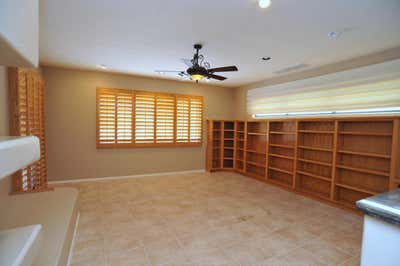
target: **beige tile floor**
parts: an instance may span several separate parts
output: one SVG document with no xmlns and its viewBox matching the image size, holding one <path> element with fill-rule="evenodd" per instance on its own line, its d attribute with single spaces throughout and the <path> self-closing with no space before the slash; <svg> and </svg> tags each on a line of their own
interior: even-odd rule
<svg viewBox="0 0 400 266">
<path fill-rule="evenodd" d="M 152 265 L 227 265 L 231 266 L 264 265 L 359 265 L 360 247 L 362 232 L 362 217 L 286 191 L 276 187 L 260 183 L 252 179 L 230 172 L 188 174 L 76 184 L 80 191 L 79 207 L 81 216 L 76 239 L 73 258 L 73 265 Z"/>
</svg>

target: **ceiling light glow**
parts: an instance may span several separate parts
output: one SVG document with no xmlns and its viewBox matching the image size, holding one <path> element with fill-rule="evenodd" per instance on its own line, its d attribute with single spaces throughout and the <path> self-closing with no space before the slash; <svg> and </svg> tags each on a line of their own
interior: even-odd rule
<svg viewBox="0 0 400 266">
<path fill-rule="evenodd" d="M 101 65 L 97 65 L 97 67 L 105 70 L 106 68 L 107 70 L 107 66 L 103 64 L 99 64 Z"/>
<path fill-rule="evenodd" d="M 271 0 L 259 0 L 259 4 L 260 8 L 268 8 L 271 4 Z"/>
</svg>

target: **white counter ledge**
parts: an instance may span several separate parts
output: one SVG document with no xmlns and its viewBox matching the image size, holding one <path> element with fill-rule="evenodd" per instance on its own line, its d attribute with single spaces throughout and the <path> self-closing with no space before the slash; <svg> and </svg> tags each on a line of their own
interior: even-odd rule
<svg viewBox="0 0 400 266">
<path fill-rule="evenodd" d="M 32 265 L 34 259 L 39 249 L 40 241 L 40 237 L 41 225 L 32 225 L 30 226 L 22 227 L 1 231 L 0 232 L 0 265 L 18 266 L 27 265 Z"/>
<path fill-rule="evenodd" d="M 34 136 L 20 137 L 8 137 L 0 136 L 0 179 L 5 177 L 30 164 L 40 159 L 40 142 L 38 138 Z"/>
</svg>

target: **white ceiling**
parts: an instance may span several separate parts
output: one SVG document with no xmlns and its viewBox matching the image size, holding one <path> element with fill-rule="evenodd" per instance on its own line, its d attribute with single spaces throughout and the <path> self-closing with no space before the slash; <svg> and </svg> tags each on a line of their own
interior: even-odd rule
<svg viewBox="0 0 400 266">
<path fill-rule="evenodd" d="M 394 47 L 400 45 L 400 0 L 273 0 L 270 9 L 260 9 L 256 0 L 148 0 L 144 1 L 114 0 L 40 0 L 40 61 L 42 65 L 48 65 L 94 69 L 99 64 L 106 64 L 110 71 L 155 76 L 160 76 L 153 71 L 157 69 L 184 70 L 186 66 L 178 60 L 182 58 L 191 58 L 193 52 L 192 45 L 198 41 L 204 44 L 203 54 L 213 67 L 229 65 L 237 65 L 240 71 L 227 74 L 228 80 L 215 83 L 228 86 L 238 86 L 276 76 L 275 71 L 302 63 L 314 67 L 343 60 Z M 340 37 L 332 40 L 327 36 L 330 31 L 345 31 Z M 264 56 L 271 56 L 272 60 L 264 63 L 259 59 Z"/>
</svg>

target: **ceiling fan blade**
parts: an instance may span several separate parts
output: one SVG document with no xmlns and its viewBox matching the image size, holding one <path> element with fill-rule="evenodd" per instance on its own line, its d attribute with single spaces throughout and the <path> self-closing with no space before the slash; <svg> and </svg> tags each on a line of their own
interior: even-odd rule
<svg viewBox="0 0 400 266">
<path fill-rule="evenodd" d="M 193 65 L 192 60 L 191 59 L 187 59 L 183 58 L 179 60 L 189 67 L 192 67 Z"/>
<path fill-rule="evenodd" d="M 168 70 L 155 70 L 155 72 L 160 73 L 175 73 L 184 72 L 182 71 Z"/>
<path fill-rule="evenodd" d="M 211 78 L 222 81 L 228 78 L 219 75 L 209 74 L 208 77 Z"/>
<path fill-rule="evenodd" d="M 208 71 L 213 73 L 216 72 L 223 72 L 238 71 L 238 68 L 235 66 L 225 66 L 227 67 L 222 67 L 208 69 L 210 70 Z"/>
</svg>

